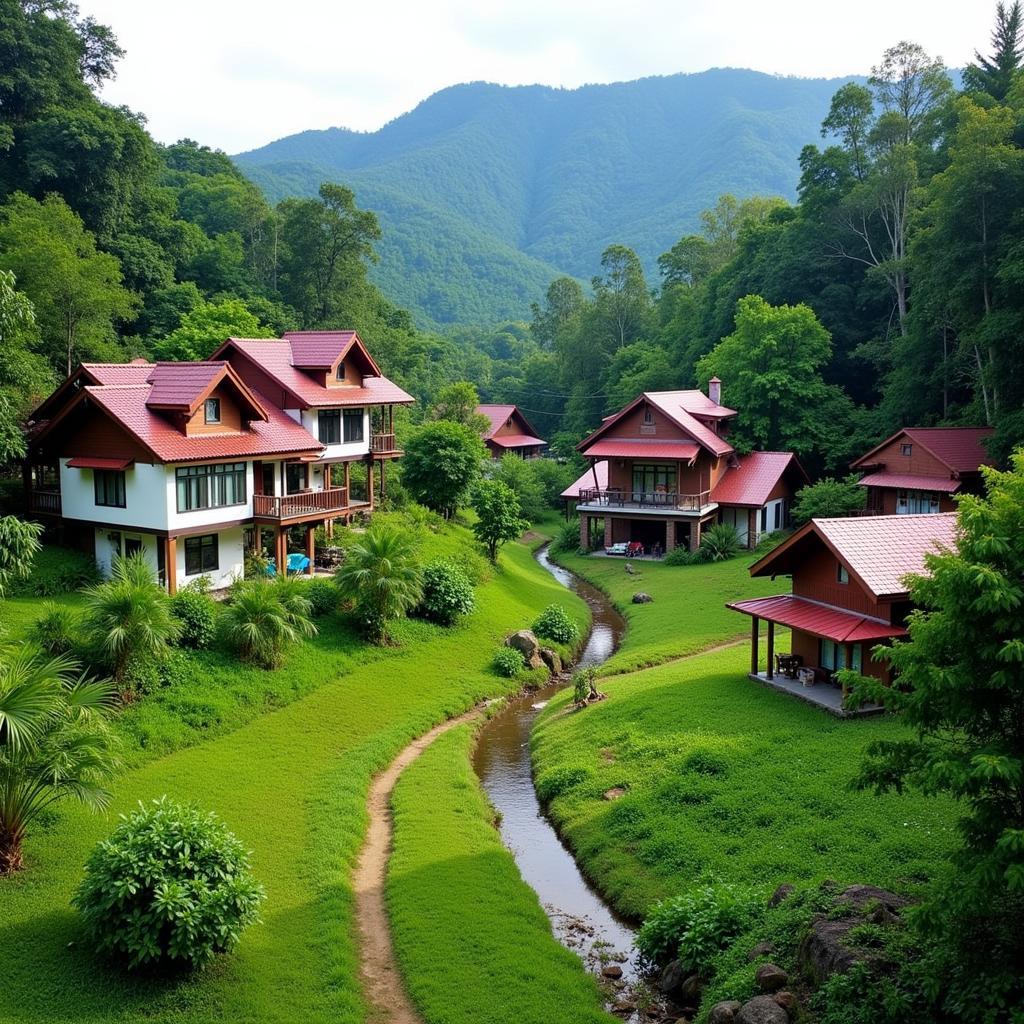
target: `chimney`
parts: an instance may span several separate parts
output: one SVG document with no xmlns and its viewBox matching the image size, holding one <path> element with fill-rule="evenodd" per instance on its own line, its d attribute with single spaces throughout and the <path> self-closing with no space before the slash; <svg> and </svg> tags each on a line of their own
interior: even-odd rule
<svg viewBox="0 0 1024 1024">
<path fill-rule="evenodd" d="M 710 378 L 708 390 L 708 397 L 715 405 L 721 405 L 721 388 L 722 382 L 717 376 Z"/>
</svg>

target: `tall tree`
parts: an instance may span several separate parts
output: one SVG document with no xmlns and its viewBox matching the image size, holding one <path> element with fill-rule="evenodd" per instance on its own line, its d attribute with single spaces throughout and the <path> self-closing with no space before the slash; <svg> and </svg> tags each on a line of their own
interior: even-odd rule
<svg viewBox="0 0 1024 1024">
<path fill-rule="evenodd" d="M 184 315 L 179 325 L 165 338 L 156 342 L 154 346 L 155 358 L 170 361 L 206 360 L 213 351 L 229 337 L 246 338 L 273 338 L 278 336 L 276 332 L 263 325 L 241 299 L 226 299 L 217 303 L 203 303 Z"/>
<path fill-rule="evenodd" d="M 436 420 L 446 420 L 462 424 L 477 433 L 482 433 L 490 423 L 486 417 L 476 411 L 481 402 L 477 391 L 473 384 L 467 381 L 456 381 L 443 387 L 437 392 L 437 396 L 429 411 L 430 418 Z"/>
<path fill-rule="evenodd" d="M 1019 0 L 1014 0 L 1009 6 L 1002 2 L 996 4 L 996 23 L 991 36 L 992 55 L 986 56 L 975 50 L 975 63 L 967 66 L 963 73 L 964 84 L 970 90 L 986 93 L 1000 103 L 1007 99 L 1016 74 L 1020 70 L 1024 56 L 1022 37 L 1024 30 L 1024 14 Z"/>
</svg>

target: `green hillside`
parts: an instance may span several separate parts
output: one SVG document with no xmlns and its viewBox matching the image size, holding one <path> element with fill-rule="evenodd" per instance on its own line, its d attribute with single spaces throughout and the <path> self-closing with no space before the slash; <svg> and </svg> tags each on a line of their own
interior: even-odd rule
<svg viewBox="0 0 1024 1024">
<path fill-rule="evenodd" d="M 795 195 L 800 148 L 819 137 L 819 125 L 841 80 L 782 78 L 745 70 L 721 69 L 690 75 L 679 75 L 568 90 L 540 86 L 508 87 L 476 82 L 443 90 L 373 134 L 336 128 L 299 133 L 234 158 L 271 198 L 313 194 L 323 179 L 339 180 L 355 188 L 360 204 L 378 211 L 386 234 L 375 279 L 393 299 L 432 322 L 492 322 L 524 315 L 555 273 L 586 277 L 602 248 L 614 241 L 632 246 L 652 271 L 656 257 L 697 224 L 697 216 L 722 193 Z"/>
</svg>

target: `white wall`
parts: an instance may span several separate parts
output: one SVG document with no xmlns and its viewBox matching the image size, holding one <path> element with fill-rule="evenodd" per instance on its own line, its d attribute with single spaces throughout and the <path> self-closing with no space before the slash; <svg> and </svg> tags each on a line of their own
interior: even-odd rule
<svg viewBox="0 0 1024 1024">
<path fill-rule="evenodd" d="M 176 553 L 177 567 L 176 580 L 179 589 L 203 575 L 208 575 L 214 589 L 229 586 L 233 580 L 244 575 L 244 551 L 243 528 L 237 525 L 218 532 L 218 556 L 219 566 L 217 572 L 194 574 L 188 577 L 185 573 L 185 537 L 178 537 L 176 543 Z"/>
<path fill-rule="evenodd" d="M 358 442 L 342 443 L 327 446 L 321 455 L 321 459 L 335 459 L 343 457 L 366 455 L 370 450 L 370 418 L 368 409 L 363 409 L 363 440 Z M 301 412 L 301 425 L 315 438 L 319 438 L 318 416 L 320 411 L 316 409 L 308 409 Z"/>
<path fill-rule="evenodd" d="M 748 509 L 728 507 L 720 509 L 721 522 L 726 525 L 733 526 L 737 533 L 741 544 L 746 545 L 748 540 Z M 756 514 L 760 515 L 760 509 Z"/>
<path fill-rule="evenodd" d="M 131 539 L 140 540 L 146 561 L 158 572 L 158 561 L 157 546 L 163 541 L 153 535 L 131 531 L 118 530 L 113 527 L 96 527 L 95 532 L 95 557 L 102 574 L 106 577 L 110 575 L 114 558 L 118 553 L 117 544 L 110 540 L 110 533 L 120 533 L 120 554 L 124 555 L 126 540 Z"/>
<path fill-rule="evenodd" d="M 246 519 L 252 517 L 253 471 L 253 462 L 246 461 L 246 503 L 182 512 L 177 512 L 177 500 L 175 466 L 171 465 L 166 467 L 166 476 L 163 482 L 169 528 L 173 530 Z"/>
<path fill-rule="evenodd" d="M 62 514 L 65 518 L 162 530 L 168 527 L 168 508 L 166 502 L 167 466 L 135 463 L 125 471 L 125 488 L 126 508 L 118 508 L 95 505 L 94 471 L 89 469 L 67 468 L 68 459 L 60 459 Z"/>
</svg>

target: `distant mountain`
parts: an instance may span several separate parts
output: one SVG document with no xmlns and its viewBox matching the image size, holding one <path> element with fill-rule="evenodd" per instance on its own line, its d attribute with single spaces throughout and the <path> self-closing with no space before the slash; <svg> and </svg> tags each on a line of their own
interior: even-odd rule
<svg viewBox="0 0 1024 1024">
<path fill-rule="evenodd" d="M 795 196 L 800 148 L 816 139 L 833 94 L 847 79 L 784 78 L 746 70 L 716 70 L 568 90 L 539 86 L 507 87 L 477 82 L 444 89 L 373 134 L 337 128 L 303 132 L 235 157 L 238 164 L 275 201 L 287 195 L 311 195 L 323 180 L 341 181 L 356 190 L 358 204 L 378 212 L 385 234 L 375 278 L 391 299 L 414 310 L 424 322 L 488 324 L 523 316 L 556 274 L 589 277 L 604 246 L 617 241 L 634 247 L 653 274 L 657 256 L 698 225 L 698 215 L 723 193 Z"/>
</svg>

